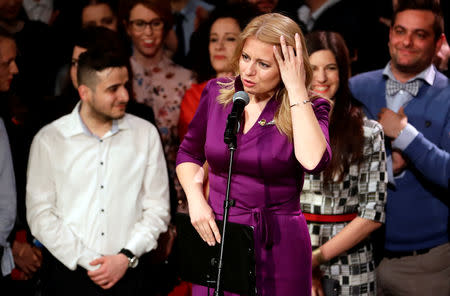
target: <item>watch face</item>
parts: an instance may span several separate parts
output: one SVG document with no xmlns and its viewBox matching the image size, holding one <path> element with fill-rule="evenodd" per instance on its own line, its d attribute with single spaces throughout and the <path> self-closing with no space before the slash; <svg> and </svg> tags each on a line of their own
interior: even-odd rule
<svg viewBox="0 0 450 296">
<path fill-rule="evenodd" d="M 135 256 L 129 260 L 129 267 L 134 268 L 138 265 L 139 259 Z"/>
</svg>

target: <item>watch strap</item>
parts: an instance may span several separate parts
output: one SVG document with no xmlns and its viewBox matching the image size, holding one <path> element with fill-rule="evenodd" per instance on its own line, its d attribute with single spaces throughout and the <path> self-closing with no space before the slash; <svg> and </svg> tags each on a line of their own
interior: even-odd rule
<svg viewBox="0 0 450 296">
<path fill-rule="evenodd" d="M 136 256 L 129 250 L 124 248 L 120 250 L 119 253 L 123 254 L 128 257 L 129 260 L 133 259 Z"/>
</svg>

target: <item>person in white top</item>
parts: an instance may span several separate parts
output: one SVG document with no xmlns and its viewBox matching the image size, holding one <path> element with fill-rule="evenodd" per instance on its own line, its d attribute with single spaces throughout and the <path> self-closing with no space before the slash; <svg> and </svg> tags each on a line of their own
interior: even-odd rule
<svg viewBox="0 0 450 296">
<path fill-rule="evenodd" d="M 139 257 L 156 248 L 158 236 L 166 230 L 170 218 L 169 205 L 168 175 L 159 135 L 156 128 L 148 122 L 124 112 L 130 96 L 126 87 L 128 80 L 127 61 L 111 52 L 89 50 L 78 57 L 78 90 L 81 100 L 71 114 L 64 116 L 41 129 L 33 140 L 28 167 L 27 202 L 27 217 L 32 233 L 49 251 L 48 270 L 43 287 L 42 295 L 100 295 L 103 289 L 110 289 L 109 295 L 147 295 L 148 281 L 145 277 L 145 265 Z"/>
</svg>

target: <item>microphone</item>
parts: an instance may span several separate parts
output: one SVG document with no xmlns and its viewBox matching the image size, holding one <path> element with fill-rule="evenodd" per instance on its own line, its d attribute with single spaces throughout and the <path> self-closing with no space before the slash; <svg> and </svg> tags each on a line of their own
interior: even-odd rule
<svg viewBox="0 0 450 296">
<path fill-rule="evenodd" d="M 240 122 L 243 111 L 245 107 L 250 101 L 249 97 L 247 93 L 243 91 L 237 91 L 233 96 L 233 106 L 231 111 L 229 115 L 228 115 L 226 127 L 224 135 L 224 142 L 227 144 L 234 143 L 236 135 L 240 127 Z"/>
</svg>

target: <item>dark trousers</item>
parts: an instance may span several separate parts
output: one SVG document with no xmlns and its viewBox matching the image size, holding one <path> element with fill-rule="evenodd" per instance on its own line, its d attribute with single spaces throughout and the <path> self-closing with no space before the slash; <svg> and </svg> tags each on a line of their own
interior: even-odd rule
<svg viewBox="0 0 450 296">
<path fill-rule="evenodd" d="M 125 274 L 112 288 L 105 290 L 94 283 L 87 274 L 87 270 L 79 266 L 75 271 L 69 269 L 46 251 L 44 258 L 44 264 L 41 281 L 41 295 L 44 296 L 76 296 L 116 296 L 153 295 L 152 290 L 151 279 L 146 271 L 148 265 L 139 263 L 136 268 L 129 268 Z"/>
</svg>

